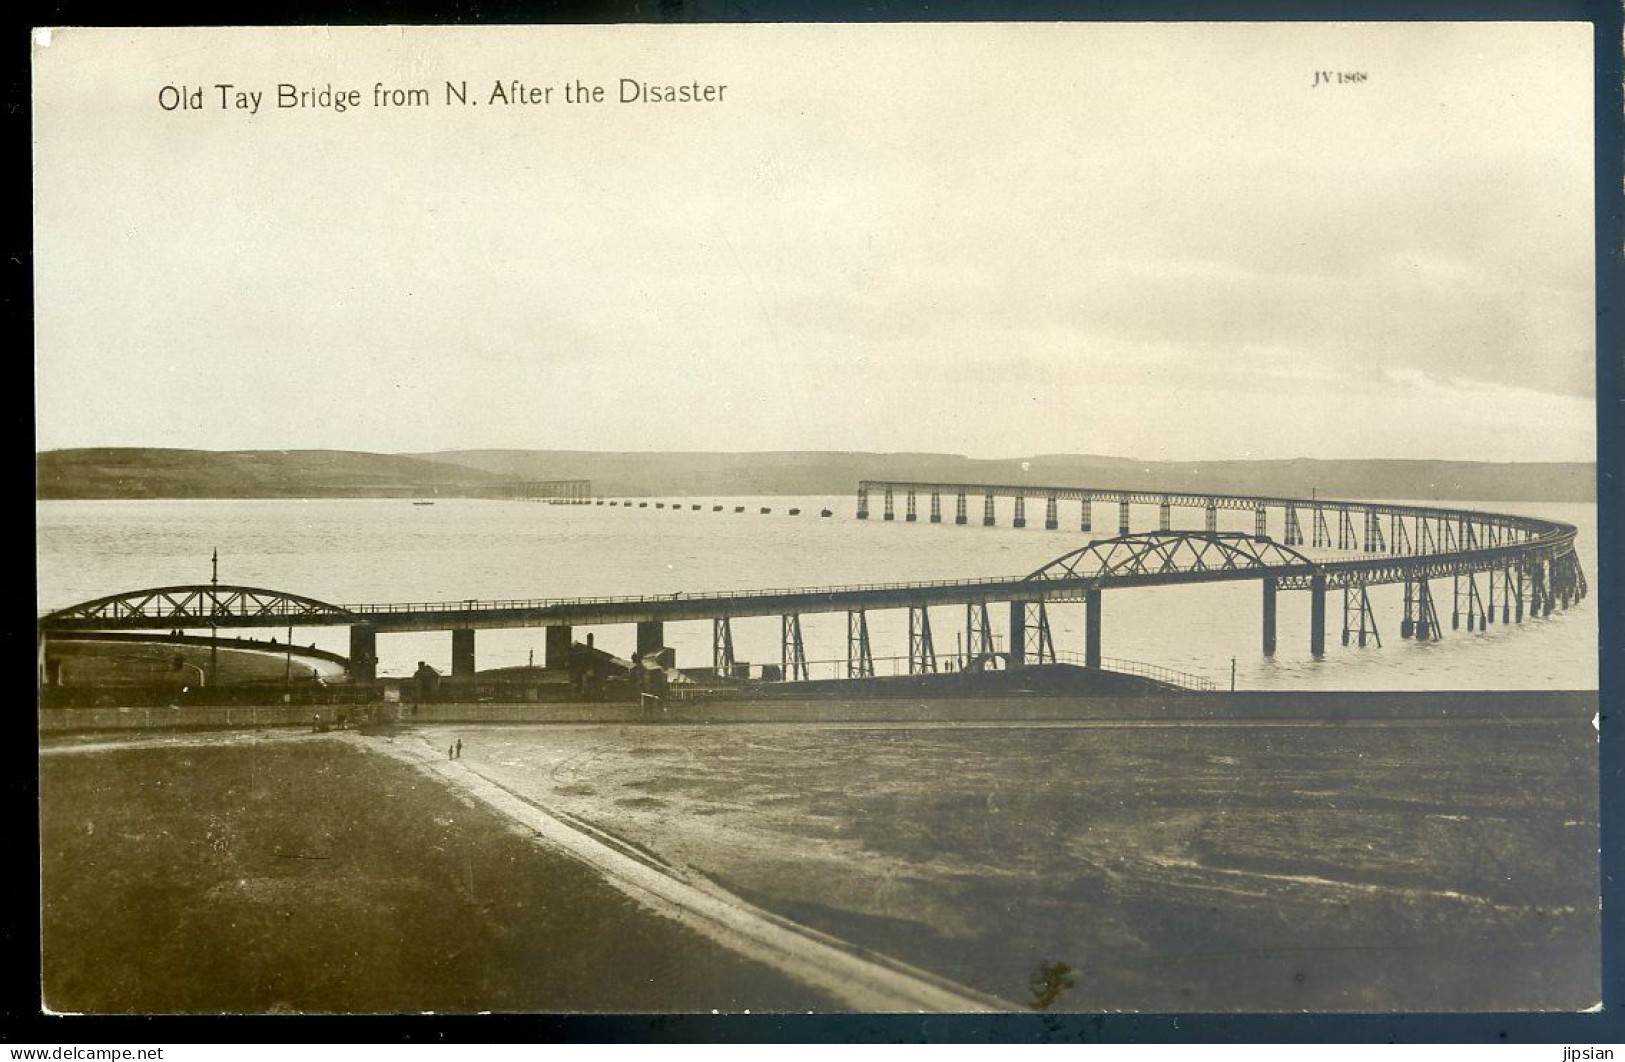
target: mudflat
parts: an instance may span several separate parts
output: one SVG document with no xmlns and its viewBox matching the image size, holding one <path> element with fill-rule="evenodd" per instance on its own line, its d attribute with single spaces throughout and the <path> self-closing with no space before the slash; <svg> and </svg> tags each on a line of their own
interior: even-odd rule
<svg viewBox="0 0 1625 1062">
<path fill-rule="evenodd" d="M 465 740 L 464 764 L 536 802 L 595 825 L 777 913 L 1022 1006 L 1060 1010 L 1344 1010 L 1423 1011 L 1584 1009 L 1599 998 L 1596 734 L 1589 715 L 1506 715 L 1455 720 L 1173 724 L 588 726 L 427 728 L 430 743 Z"/>
</svg>

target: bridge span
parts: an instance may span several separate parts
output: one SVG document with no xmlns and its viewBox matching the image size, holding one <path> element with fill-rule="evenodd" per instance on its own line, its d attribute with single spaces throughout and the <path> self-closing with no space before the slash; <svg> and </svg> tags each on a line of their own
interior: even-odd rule
<svg viewBox="0 0 1625 1062">
<path fill-rule="evenodd" d="M 1431 582 L 1451 579 L 1451 627 L 1471 630 L 1548 614 L 1587 595 L 1587 582 L 1573 546 L 1577 530 L 1569 524 L 1497 513 L 1339 500 L 1135 492 L 1099 489 L 864 481 L 859 487 L 857 516 L 867 519 L 869 496 L 879 491 L 890 519 L 899 493 L 914 518 L 919 495 L 931 497 L 931 515 L 940 521 L 942 494 L 954 497 L 960 524 L 968 496 L 981 495 L 990 523 L 994 497 L 1015 497 L 1018 524 L 1023 522 L 1024 498 L 1038 496 L 1046 501 L 1046 526 L 1055 527 L 1059 502 L 1080 501 L 1086 531 L 1093 502 L 1107 499 L 1120 505 L 1119 535 L 1082 546 L 1029 574 L 1002 578 L 900 582 L 616 597 L 334 604 L 283 592 L 243 586 L 185 585 L 119 593 L 49 613 L 40 619 L 41 637 L 87 631 L 348 626 L 352 676 L 369 681 L 375 677 L 377 636 L 405 631 L 452 631 L 454 675 L 475 671 L 475 632 L 480 629 L 546 627 L 544 666 L 563 666 L 575 626 L 634 624 L 639 655 L 657 653 L 664 647 L 664 622 L 712 621 L 714 666 L 721 675 L 733 671 L 732 619 L 779 616 L 782 676 L 793 681 L 809 674 L 799 618 L 807 613 L 847 613 L 847 675 L 866 678 L 875 674 L 866 613 L 874 609 L 908 609 L 910 675 L 938 671 L 928 608 L 964 606 L 966 665 L 1055 663 L 1046 602 L 1083 601 L 1086 608 L 1084 665 L 1100 668 L 1104 591 L 1120 588 L 1253 580 L 1261 582 L 1262 651 L 1272 655 L 1277 647 L 1276 594 L 1283 589 L 1310 593 L 1310 649 L 1317 656 L 1325 653 L 1327 592 L 1341 591 L 1343 644 L 1381 643 L 1367 588 L 1384 582 L 1405 584 L 1400 637 L 1437 640 L 1443 632 Z M 1253 511 L 1253 534 L 1216 529 L 1219 509 Z M 1207 516 L 1204 530 L 1173 530 L 1170 508 L 1203 507 Z M 1149 531 L 1128 530 L 1130 505 L 1156 505 L 1159 527 Z M 1008 650 L 996 651 L 989 606 L 1008 605 Z M 1283 537 L 1270 538 L 1271 512 L 1277 513 Z"/>
</svg>

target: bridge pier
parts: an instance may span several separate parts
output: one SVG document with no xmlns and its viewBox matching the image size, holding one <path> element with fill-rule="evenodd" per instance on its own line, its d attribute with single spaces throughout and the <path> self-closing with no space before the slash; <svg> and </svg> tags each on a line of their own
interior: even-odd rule
<svg viewBox="0 0 1625 1062">
<path fill-rule="evenodd" d="M 1271 576 L 1263 579 L 1262 612 L 1263 629 L 1262 636 L 1263 654 L 1267 657 L 1274 655 L 1277 647 L 1277 579 Z"/>
<path fill-rule="evenodd" d="M 727 616 L 713 619 L 713 670 L 719 679 L 731 676 L 734 669 L 735 660 L 730 620 Z"/>
<path fill-rule="evenodd" d="M 1207 533 L 1217 533 L 1217 509 L 1214 502 L 1210 501 L 1205 505 L 1204 520 L 1204 526 Z"/>
<path fill-rule="evenodd" d="M 1311 577 L 1311 621 L 1310 626 L 1311 654 L 1315 657 L 1322 657 L 1325 653 L 1326 615 L 1326 580 L 1324 574 L 1317 572 Z"/>
<path fill-rule="evenodd" d="M 473 676 L 476 671 L 476 658 L 475 654 L 476 632 L 473 628 L 452 629 L 452 676 Z"/>
<path fill-rule="evenodd" d="M 1159 502 L 1159 530 L 1166 532 L 1171 529 L 1171 502 L 1165 497 Z"/>
<path fill-rule="evenodd" d="M 805 681 L 809 678 L 799 614 L 788 614 L 781 617 L 781 673 L 783 681 Z"/>
<path fill-rule="evenodd" d="M 915 491 L 910 490 L 906 493 L 905 504 L 906 502 L 905 522 L 917 522 L 917 501 Z"/>
<path fill-rule="evenodd" d="M 929 619 L 928 609 L 924 606 L 910 606 L 908 611 L 909 619 L 909 675 L 932 673 L 937 673 L 937 664 Z"/>
<path fill-rule="evenodd" d="M 991 527 L 996 525 L 994 496 L 991 493 L 984 496 L 984 505 L 983 526 L 987 527 Z"/>
<path fill-rule="evenodd" d="M 1059 525 L 1058 521 L 1057 500 L 1054 495 L 1049 495 L 1046 500 L 1045 529 L 1051 531 L 1057 530 Z"/>
<path fill-rule="evenodd" d="M 1267 537 L 1268 524 L 1267 523 L 1267 508 L 1263 505 L 1258 505 L 1255 509 L 1255 526 L 1254 533 L 1255 537 L 1261 539 Z"/>
<path fill-rule="evenodd" d="M 657 653 L 664 645 L 663 622 L 658 620 L 637 622 L 636 627 L 636 652 L 639 659 Z"/>
<path fill-rule="evenodd" d="M 939 492 L 933 491 L 931 495 L 930 508 L 930 522 L 934 524 L 941 523 L 942 519 L 941 506 L 941 496 Z"/>
<path fill-rule="evenodd" d="M 848 610 L 847 615 L 847 678 L 869 678 L 875 675 L 865 611 L 861 610 Z"/>
<path fill-rule="evenodd" d="M 349 673 L 351 678 L 358 681 L 370 682 L 375 680 L 377 660 L 376 646 L 377 630 L 370 625 L 358 624 L 349 627 L 349 656 L 350 660 Z"/>
<path fill-rule="evenodd" d="M 1025 528 L 1026 524 L 1025 509 L 1025 497 L 1021 495 L 1017 495 L 1015 499 L 1013 527 L 1018 528 Z"/>
<path fill-rule="evenodd" d="M 1101 590 L 1096 587 L 1088 589 L 1085 593 L 1085 620 L 1086 624 L 1085 639 L 1085 667 L 1098 670 L 1101 666 L 1101 629 L 1102 613 Z"/>
<path fill-rule="evenodd" d="M 569 668 L 573 636 L 573 629 L 570 625 L 545 627 L 543 666 L 545 670 L 560 670 Z"/>
<path fill-rule="evenodd" d="M 1343 591 L 1343 619 L 1341 637 L 1342 645 L 1347 646 L 1355 639 L 1360 648 L 1366 648 L 1369 639 L 1375 639 L 1377 647 L 1381 648 L 1381 640 L 1374 613 L 1370 604 L 1368 588 L 1363 585 L 1356 587 L 1344 586 Z"/>
<path fill-rule="evenodd" d="M 967 508 L 967 495 L 963 492 L 959 492 L 956 496 L 956 506 L 955 525 L 964 525 L 968 523 Z"/>
<path fill-rule="evenodd" d="M 891 488 L 887 487 L 884 492 L 883 503 L 883 521 L 893 521 L 895 517 L 893 492 Z"/>
<path fill-rule="evenodd" d="M 857 493 L 857 505 L 856 518 L 862 520 L 867 519 L 869 515 L 868 504 L 868 492 L 866 488 L 860 486 Z"/>
<path fill-rule="evenodd" d="M 1413 636 L 1419 641 L 1439 641 L 1442 633 L 1429 581 L 1426 577 L 1416 580 L 1416 616 Z"/>
<path fill-rule="evenodd" d="M 966 604 L 965 666 L 974 660 L 981 659 L 985 663 L 990 660 L 995 650 L 990 619 L 986 601 Z"/>
<path fill-rule="evenodd" d="M 1081 503 L 1080 531 L 1085 532 L 1092 532 L 1092 502 L 1086 497 Z"/>
<path fill-rule="evenodd" d="M 1366 509 L 1364 516 L 1364 535 L 1363 548 L 1365 552 L 1387 552 L 1387 547 L 1382 530 L 1380 517 L 1375 509 Z"/>
<path fill-rule="evenodd" d="M 1035 602 L 1010 602 L 1010 641 L 1009 664 L 1011 668 L 1032 665 L 1053 664 L 1057 661 L 1045 602 L 1041 599 Z"/>
<path fill-rule="evenodd" d="M 1346 551 L 1353 550 L 1357 547 L 1357 540 L 1349 510 L 1345 508 L 1339 511 L 1338 549 Z"/>
<path fill-rule="evenodd" d="M 1389 538 L 1392 544 L 1392 552 L 1397 555 L 1405 555 L 1411 553 L 1411 547 L 1408 533 L 1400 514 L 1396 512 L 1390 515 Z"/>
<path fill-rule="evenodd" d="M 1119 503 L 1119 535 L 1126 535 L 1130 532 L 1129 509 L 1129 504 L 1126 500 Z"/>
</svg>

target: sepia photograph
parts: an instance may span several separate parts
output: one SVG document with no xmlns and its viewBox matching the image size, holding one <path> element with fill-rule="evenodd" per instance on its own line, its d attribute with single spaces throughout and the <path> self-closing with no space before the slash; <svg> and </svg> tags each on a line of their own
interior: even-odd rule
<svg viewBox="0 0 1625 1062">
<path fill-rule="evenodd" d="M 1010 22 L 33 29 L 31 33 L 41 1013 L 50 1015 L 493 1014 L 1578 1014 L 1602 1007 L 1596 190 L 1592 26 L 1588 22 Z"/>
</svg>

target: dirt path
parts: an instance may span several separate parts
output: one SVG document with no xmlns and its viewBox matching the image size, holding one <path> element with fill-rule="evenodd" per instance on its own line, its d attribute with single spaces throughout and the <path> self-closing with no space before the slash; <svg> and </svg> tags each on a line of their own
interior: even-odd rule
<svg viewBox="0 0 1625 1062">
<path fill-rule="evenodd" d="M 876 953 L 865 952 L 845 942 L 761 910 L 702 879 L 686 875 L 580 821 L 551 813 L 459 761 L 446 760 L 443 750 L 416 735 L 379 738 L 350 737 L 362 747 L 385 754 L 418 767 L 536 833 L 547 844 L 597 869 L 611 884 L 646 907 L 691 928 L 723 946 L 833 995 L 854 1009 L 869 1012 L 980 1012 L 1013 1009 L 1012 1005 Z"/>
</svg>

